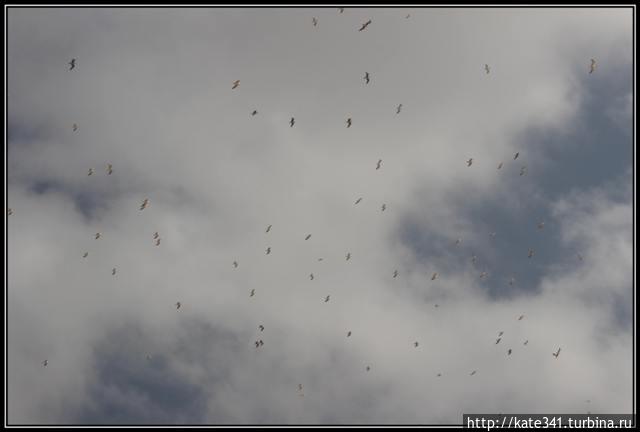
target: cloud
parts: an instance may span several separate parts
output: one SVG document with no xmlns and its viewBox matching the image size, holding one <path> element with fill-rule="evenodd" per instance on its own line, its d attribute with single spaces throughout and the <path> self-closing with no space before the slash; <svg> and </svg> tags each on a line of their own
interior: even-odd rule
<svg viewBox="0 0 640 432">
<path fill-rule="evenodd" d="M 12 423 L 203 423 L 218 424 L 459 423 L 464 412 L 630 412 L 632 280 L 631 115 L 632 30 L 629 10 L 561 10 L 425 9 L 406 11 L 347 9 L 343 15 L 332 9 L 10 9 L 8 13 L 8 205 L 14 212 L 8 219 L 8 420 Z M 589 58 L 598 58 L 597 73 L 588 75 Z M 358 25 L 371 17 L 372 25 L 360 33 Z M 68 71 L 68 59 L 77 58 L 76 70 Z M 550 355 L 562 346 L 558 360 Z"/>
</svg>

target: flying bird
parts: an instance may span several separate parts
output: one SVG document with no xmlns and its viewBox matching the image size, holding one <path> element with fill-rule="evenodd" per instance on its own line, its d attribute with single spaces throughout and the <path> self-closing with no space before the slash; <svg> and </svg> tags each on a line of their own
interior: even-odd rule
<svg viewBox="0 0 640 432">
<path fill-rule="evenodd" d="M 349 117 L 346 121 L 347 125 L 347 128 L 350 128 L 352 124 L 352 119 L 350 118 Z"/>
<path fill-rule="evenodd" d="M 12 209 L 10 208 L 8 208 L 7 211 L 7 215 L 12 215 L 13 213 Z"/>
<path fill-rule="evenodd" d="M 476 255 L 473 255 L 472 258 L 472 263 L 473 263 L 475 264 L 477 260 L 477 259 Z"/>
<path fill-rule="evenodd" d="M 48 360 L 45 359 L 42 363 L 44 368 L 45 367 L 48 365 Z"/>
<path fill-rule="evenodd" d="M 349 331 L 348 330 L 347 337 L 350 337 L 352 333 L 353 332 Z"/>
<path fill-rule="evenodd" d="M 410 14 L 407 14 L 405 18 L 407 19 L 410 18 Z"/>
<path fill-rule="evenodd" d="M 443 374 L 439 373 L 438 372 L 437 377 L 441 377 L 442 375 Z"/>
<path fill-rule="evenodd" d="M 472 371 L 470 375 L 472 376 L 476 374 L 477 371 L 475 370 L 473 371 Z"/>
<path fill-rule="evenodd" d="M 269 225 L 266 230 L 265 232 L 267 233 L 270 232 L 272 225 Z"/>
<path fill-rule="evenodd" d="M 260 339 L 258 342 L 260 346 L 263 346 L 264 344 L 263 340 Z"/>
<path fill-rule="evenodd" d="M 467 163 L 467 165 L 468 167 L 472 165 L 473 161 L 473 158 L 469 158 L 466 163 Z"/>
<path fill-rule="evenodd" d="M 486 74 L 489 74 L 490 72 L 490 68 L 488 64 L 485 64 L 484 66 Z"/>
<path fill-rule="evenodd" d="M 176 309 L 179 309 L 181 306 L 181 302 L 176 302 Z"/>
<path fill-rule="evenodd" d="M 112 275 L 116 275 L 116 270 L 117 272 L 116 268 L 113 268 L 112 271 Z"/>
<path fill-rule="evenodd" d="M 159 233 L 157 232 L 155 232 L 153 236 L 154 239 L 158 239 L 159 237 Z"/>
<path fill-rule="evenodd" d="M 431 278 L 432 281 L 436 279 L 438 277 L 438 273 L 436 272 L 434 272 Z"/>
<path fill-rule="evenodd" d="M 560 353 L 561 349 L 562 348 L 558 348 L 557 352 L 551 354 L 557 358 L 555 359 L 557 359 Z"/>
<path fill-rule="evenodd" d="M 258 111 L 256 110 L 255 110 L 250 114 L 253 116 L 257 115 Z"/>
<path fill-rule="evenodd" d="M 514 156 L 513 160 L 516 160 L 518 158 L 519 154 L 519 152 L 516 152 Z"/>
<path fill-rule="evenodd" d="M 293 116 L 290 121 L 290 127 L 293 127 L 295 123 L 295 120 Z"/>
<path fill-rule="evenodd" d="M 523 166 L 520 171 L 520 176 L 524 176 L 526 173 L 526 166 Z"/>
<path fill-rule="evenodd" d="M 393 278 L 396 278 L 398 275 L 398 270 L 394 270 L 393 274 Z"/>
<path fill-rule="evenodd" d="M 95 235 L 95 239 L 99 239 L 101 237 L 101 233 L 99 232 L 98 231 Z"/>
<path fill-rule="evenodd" d="M 74 133 L 76 130 L 77 132 L 78 127 L 79 126 L 75 123 L 74 123 L 72 128 L 73 128 Z"/>
<path fill-rule="evenodd" d="M 88 252 L 86 252 L 83 254 L 83 258 L 86 258 L 88 256 Z"/>
<path fill-rule="evenodd" d="M 305 238 L 305 240 L 309 240 L 311 238 L 311 234 L 308 234 Z"/>
<path fill-rule="evenodd" d="M 485 271 L 481 272 L 479 277 L 482 279 L 483 278 L 487 276 L 489 274 Z"/>
<path fill-rule="evenodd" d="M 263 325 L 259 325 L 258 327 L 261 332 L 264 331 L 264 327 Z"/>
<path fill-rule="evenodd" d="M 108 175 L 111 175 L 113 171 L 113 169 L 112 164 L 108 163 L 107 166 L 107 170 L 106 170 Z"/>
<path fill-rule="evenodd" d="M 370 366 L 366 366 L 366 371 L 370 371 Z"/>
<path fill-rule="evenodd" d="M 381 167 L 382 159 L 379 159 L 376 166 L 376 170 L 379 170 Z"/>
<path fill-rule="evenodd" d="M 498 344 L 501 340 L 500 336 L 499 339 L 498 337 L 495 343 L 496 344 Z"/>
<path fill-rule="evenodd" d="M 365 75 L 363 79 L 366 81 L 366 84 L 369 84 L 370 80 L 370 76 L 368 72 L 365 72 Z"/>
<path fill-rule="evenodd" d="M 523 319 L 525 316 L 526 315 L 520 315 L 518 319 L 519 321 Z"/>
<path fill-rule="evenodd" d="M 354 205 L 356 205 L 362 201 L 362 198 L 361 197 L 357 199 Z"/>
<path fill-rule="evenodd" d="M 363 24 L 362 25 L 360 29 L 359 30 L 359 31 L 363 31 L 366 27 L 370 25 L 372 21 L 370 20 L 369 20 Z"/>
<path fill-rule="evenodd" d="M 312 272 L 310 275 L 310 280 L 314 280 L 314 276 Z"/>
<path fill-rule="evenodd" d="M 238 87 L 240 82 L 240 80 L 237 80 L 233 82 L 232 89 L 234 89 Z"/>
<path fill-rule="evenodd" d="M 253 297 L 255 294 L 255 289 L 252 289 L 250 293 L 250 297 Z"/>
<path fill-rule="evenodd" d="M 257 349 L 260 345 L 259 341 L 255 341 L 254 343 Z"/>
<path fill-rule="evenodd" d="M 503 164 L 503 162 L 500 162 L 498 165 L 497 170 L 498 168 L 498 170 L 502 168 Z"/>
<path fill-rule="evenodd" d="M 93 168 L 91 168 L 88 170 L 88 174 L 86 175 L 90 176 L 92 175 L 94 171 Z"/>
<path fill-rule="evenodd" d="M 313 17 L 312 20 L 313 25 L 316 26 L 317 26 L 318 21 L 316 17 Z"/>
<path fill-rule="evenodd" d="M 140 207 L 140 211 L 141 210 L 145 209 L 148 205 L 149 203 L 149 199 L 145 198 L 142 203 Z"/>
<path fill-rule="evenodd" d="M 528 344 L 528 340 L 526 340 L 523 345 L 527 345 Z"/>
<path fill-rule="evenodd" d="M 455 240 L 455 244 L 456 246 L 460 244 L 462 240 L 460 239 L 462 238 L 458 238 Z"/>
<path fill-rule="evenodd" d="M 529 249 L 528 254 L 528 258 L 532 258 L 534 254 L 534 250 L 533 249 Z"/>
<path fill-rule="evenodd" d="M 329 301 L 330 299 L 330 294 L 329 296 L 328 294 L 324 300 L 325 303 Z"/>
<path fill-rule="evenodd" d="M 157 240 L 156 238 L 156 242 L 155 245 L 158 246 L 160 245 L 161 241 L 161 240 L 159 237 Z"/>
<path fill-rule="evenodd" d="M 595 71 L 596 67 L 596 63 L 595 59 L 591 59 L 590 69 L 589 74 L 591 74 Z"/>
<path fill-rule="evenodd" d="M 347 262 L 351 257 L 351 254 L 349 253 L 346 254 L 346 258 Z"/>
<path fill-rule="evenodd" d="M 539 224 L 538 222 L 537 228 L 539 229 L 543 229 L 545 224 L 543 223 L 545 222 L 540 222 Z"/>
<path fill-rule="evenodd" d="M 419 345 L 420 344 L 416 341 L 415 343 L 414 341 L 414 347 L 418 347 Z"/>
<path fill-rule="evenodd" d="M 303 387 L 303 386 L 302 384 L 298 384 L 298 390 L 301 391 L 302 391 Z"/>
<path fill-rule="evenodd" d="M 500 331 L 498 336 L 500 336 L 498 337 L 502 336 L 504 332 L 502 331 Z"/>
<path fill-rule="evenodd" d="M 70 66 L 69 70 L 71 70 L 75 68 L 76 59 L 74 58 L 73 57 L 69 63 L 68 63 Z"/>
<path fill-rule="evenodd" d="M 342 13 L 344 12 L 344 8 L 342 7 L 340 8 L 338 8 L 341 14 Z"/>
<path fill-rule="evenodd" d="M 402 108 L 402 104 L 399 104 L 397 108 L 396 114 L 399 114 L 400 113 Z"/>
<path fill-rule="evenodd" d="M 383 203 L 381 207 L 381 211 L 385 211 L 386 209 L 386 204 Z"/>
<path fill-rule="evenodd" d="M 233 261 L 233 265 L 236 269 L 238 266 L 238 265 L 237 261 Z"/>
<path fill-rule="evenodd" d="M 577 254 L 578 259 L 581 261 L 583 261 L 583 256 L 581 254 Z"/>
<path fill-rule="evenodd" d="M 271 249 L 269 246 L 266 250 L 266 255 L 270 254 L 271 253 Z"/>
<path fill-rule="evenodd" d="M 511 355 L 512 351 L 512 349 L 508 349 L 507 355 Z"/>
</svg>

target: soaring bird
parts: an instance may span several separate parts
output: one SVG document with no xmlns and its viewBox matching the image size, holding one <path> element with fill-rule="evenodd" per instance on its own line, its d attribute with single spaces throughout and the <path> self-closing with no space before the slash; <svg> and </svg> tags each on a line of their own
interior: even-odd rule
<svg viewBox="0 0 640 432">
<path fill-rule="evenodd" d="M 254 343 L 257 349 L 260 345 L 259 341 L 255 341 Z"/>
<path fill-rule="evenodd" d="M 270 232 L 272 225 L 269 225 L 266 230 L 265 232 L 267 233 Z"/>
<path fill-rule="evenodd" d="M 489 274 L 485 271 L 483 271 L 479 274 L 481 275 L 479 276 L 481 279 L 487 276 Z"/>
<path fill-rule="evenodd" d="M 83 258 L 86 258 L 88 256 L 88 252 L 86 252 L 83 254 Z"/>
<path fill-rule="evenodd" d="M 353 332 L 349 331 L 348 330 L 347 337 L 350 337 L 352 333 Z"/>
<path fill-rule="evenodd" d="M 394 270 L 393 274 L 393 278 L 396 278 L 398 275 L 398 270 Z"/>
<path fill-rule="evenodd" d="M 489 74 L 490 72 L 490 68 L 488 64 L 485 64 L 484 66 L 486 74 Z"/>
<path fill-rule="evenodd" d="M 518 318 L 519 321 L 523 319 L 525 316 L 526 315 L 520 315 Z"/>
<path fill-rule="evenodd" d="M 366 371 L 370 371 L 370 366 L 366 366 Z"/>
<path fill-rule="evenodd" d="M 414 341 L 414 347 L 418 347 L 419 345 L 420 344 L 416 341 L 415 343 Z"/>
<path fill-rule="evenodd" d="M 252 111 L 251 115 L 253 116 L 257 115 L 258 111 L 257 110 L 253 110 L 255 111 Z"/>
<path fill-rule="evenodd" d="M 557 358 L 555 359 L 557 359 L 560 353 L 561 349 L 562 348 L 558 348 L 557 352 L 551 354 Z"/>
<path fill-rule="evenodd" d="M 476 255 L 473 255 L 472 258 L 472 263 L 474 263 L 474 265 L 477 261 L 477 259 Z"/>
<path fill-rule="evenodd" d="M 117 268 L 113 268 L 112 271 L 112 275 L 116 275 L 117 270 L 115 269 Z"/>
<path fill-rule="evenodd" d="M 443 374 L 439 373 L 438 372 L 437 377 L 441 377 L 442 375 Z"/>
<path fill-rule="evenodd" d="M 347 128 L 350 128 L 352 124 L 352 119 L 350 118 L 349 117 L 346 121 L 347 125 Z"/>
<path fill-rule="evenodd" d="M 500 336 L 498 337 L 502 336 L 504 332 L 502 331 L 500 331 L 498 336 Z"/>
<path fill-rule="evenodd" d="M 528 258 L 532 258 L 534 254 L 534 250 L 533 249 L 529 249 L 528 254 Z"/>
<path fill-rule="evenodd" d="M 500 336 L 499 339 L 498 337 L 495 343 L 496 344 L 498 344 L 501 340 Z"/>
<path fill-rule="evenodd" d="M 42 363 L 44 368 L 45 367 L 48 365 L 48 360 L 45 359 Z"/>
<path fill-rule="evenodd" d="M 471 376 L 475 375 L 477 371 L 475 370 L 470 373 Z"/>
<path fill-rule="evenodd" d="M 369 20 L 363 24 L 362 25 L 360 29 L 359 30 L 359 31 L 363 31 L 367 26 L 371 24 L 371 22 L 373 21 Z"/>
<path fill-rule="evenodd" d="M 354 205 L 356 205 L 362 201 L 362 197 L 361 197 L 357 199 Z"/>
<path fill-rule="evenodd" d="M 365 75 L 363 79 L 366 81 L 366 84 L 369 84 L 370 80 L 370 76 L 368 72 L 365 72 Z"/>
<path fill-rule="evenodd" d="M 407 19 L 410 18 L 410 14 L 407 14 L 405 18 Z"/>
<path fill-rule="evenodd" d="M 68 63 L 70 66 L 69 70 L 71 70 L 75 68 L 76 59 L 74 58 L 73 57 L 69 63 Z"/>
<path fill-rule="evenodd" d="M 346 258 L 347 262 L 351 257 L 351 254 L 349 253 L 346 254 Z"/>
<path fill-rule="evenodd" d="M 90 176 L 92 175 L 94 171 L 93 168 L 91 168 L 88 170 L 88 174 L 86 175 Z"/>
<path fill-rule="evenodd" d="M 261 339 L 258 341 L 260 346 L 264 345 L 263 339 L 262 341 Z"/>
<path fill-rule="evenodd" d="M 402 108 L 402 104 L 399 104 L 397 108 L 396 114 L 399 114 L 400 113 Z"/>
<path fill-rule="evenodd" d="M 269 246 L 266 250 L 266 255 L 270 254 L 271 253 L 271 249 Z"/>
<path fill-rule="evenodd" d="M 382 159 L 379 159 L 376 165 L 376 170 L 379 170 L 381 167 Z"/>
<path fill-rule="evenodd" d="M 233 261 L 233 265 L 236 269 L 238 266 L 238 262 L 237 261 Z"/>
<path fill-rule="evenodd" d="M 74 133 L 76 130 L 77 132 L 78 127 L 79 126 L 75 123 L 74 123 L 72 128 L 73 128 Z"/>
<path fill-rule="evenodd" d="M 512 351 L 512 349 L 508 349 L 507 355 L 511 355 Z"/>
<path fill-rule="evenodd" d="M 543 229 L 545 224 L 543 223 L 545 222 L 540 222 L 539 224 L 538 222 L 537 228 L 539 229 Z"/>
<path fill-rule="evenodd" d="M 383 203 L 381 207 L 381 211 L 385 211 L 386 209 L 386 204 Z"/>
<path fill-rule="evenodd" d="M 264 331 L 264 327 L 263 325 L 259 325 L 258 327 L 261 332 Z"/>
<path fill-rule="evenodd" d="M 161 238 L 157 238 L 159 239 L 156 239 L 156 241 L 155 245 L 158 246 L 159 246 L 161 242 Z"/>
<path fill-rule="evenodd" d="M 513 160 L 516 160 L 518 158 L 519 154 L 519 152 L 516 152 L 514 156 Z"/>
<path fill-rule="evenodd" d="M 153 239 L 157 239 L 159 238 L 159 234 L 158 232 L 154 232 Z"/>
<path fill-rule="evenodd" d="M 291 117 L 290 123 L 290 127 L 293 127 L 295 123 L 295 121 L 294 117 Z"/>
<path fill-rule="evenodd" d="M 317 26 L 318 22 L 317 18 L 315 17 L 313 17 L 312 20 L 313 25 L 316 26 Z"/>
<path fill-rule="evenodd" d="M 237 80 L 233 82 L 232 89 L 234 89 L 238 87 L 240 82 L 240 80 Z"/>
<path fill-rule="evenodd" d="M 436 272 L 434 272 L 431 278 L 432 281 L 436 279 L 438 277 L 438 273 Z"/>
<path fill-rule="evenodd" d="M 524 176 L 525 175 L 527 170 L 526 166 L 523 166 L 520 171 L 520 176 Z"/>
<path fill-rule="evenodd" d="M 309 240 L 311 238 L 311 234 L 308 234 L 305 238 L 305 240 Z"/>
<path fill-rule="evenodd" d="M 255 289 L 252 289 L 250 293 L 250 297 L 253 297 L 255 294 Z"/>
<path fill-rule="evenodd" d="M 302 384 L 298 384 L 298 390 L 301 391 L 302 391 L 303 387 L 303 386 Z"/>
<path fill-rule="evenodd" d="M 473 161 L 473 158 L 469 158 L 467 162 L 466 162 L 468 167 L 472 165 Z"/>
<path fill-rule="evenodd" d="M 583 261 L 583 256 L 581 254 L 577 254 L 578 259 L 581 261 Z"/>
<path fill-rule="evenodd" d="M 344 9 L 345 8 L 342 7 L 338 8 L 341 14 L 342 13 L 344 12 Z"/>
<path fill-rule="evenodd" d="M 591 74 L 595 71 L 596 67 L 596 63 L 595 59 L 591 59 L 590 69 L 589 74 Z"/>
<path fill-rule="evenodd" d="M 328 294 L 324 300 L 325 303 L 329 301 L 330 299 L 330 294 L 329 296 Z"/>
<path fill-rule="evenodd" d="M 181 306 L 181 302 L 176 302 L 176 309 L 179 309 Z"/>
<path fill-rule="evenodd" d="M 314 276 L 312 272 L 310 275 L 310 280 L 314 280 Z"/>
<path fill-rule="evenodd" d="M 528 344 L 528 340 L 526 340 L 523 345 L 527 345 Z"/>
<path fill-rule="evenodd" d="M 149 199 L 145 198 L 142 203 L 140 207 L 140 211 L 141 210 L 145 209 L 148 205 L 149 203 Z"/>
<path fill-rule="evenodd" d="M 99 239 L 101 237 L 101 233 L 99 232 L 98 231 L 95 235 L 95 239 Z"/>
<path fill-rule="evenodd" d="M 108 163 L 107 166 L 107 170 L 106 170 L 108 175 L 111 175 L 113 171 L 113 169 L 112 164 Z"/>
<path fill-rule="evenodd" d="M 497 170 L 498 168 L 498 170 L 502 168 L 503 164 L 503 162 L 500 162 L 498 165 Z"/>
<path fill-rule="evenodd" d="M 455 244 L 456 246 L 460 244 L 462 240 L 460 239 L 462 238 L 458 238 L 455 240 Z"/>
<path fill-rule="evenodd" d="M 12 209 L 10 208 L 8 208 L 7 211 L 7 215 L 12 215 L 13 213 Z"/>
</svg>

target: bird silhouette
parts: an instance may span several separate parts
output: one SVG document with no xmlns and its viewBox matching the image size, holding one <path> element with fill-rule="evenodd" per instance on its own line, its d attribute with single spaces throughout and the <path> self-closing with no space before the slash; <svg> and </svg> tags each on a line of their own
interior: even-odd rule
<svg viewBox="0 0 640 432">
<path fill-rule="evenodd" d="M 157 238 L 159 239 L 156 239 L 156 241 L 155 245 L 158 246 L 159 246 L 161 242 L 161 238 Z"/>
<path fill-rule="evenodd" d="M 99 239 L 101 237 L 101 233 L 99 232 L 98 231 L 95 235 L 95 239 Z"/>
<path fill-rule="evenodd" d="M 13 214 L 13 210 L 10 208 L 8 208 L 7 211 L 7 215 L 9 215 L 9 216 Z"/>
<path fill-rule="evenodd" d="M 88 252 L 86 252 L 83 254 L 83 258 L 86 258 L 88 256 Z"/>
<path fill-rule="evenodd" d="M 68 63 L 70 66 L 69 70 L 71 70 L 75 68 L 76 64 L 76 59 L 74 58 L 73 57 L 69 63 Z"/>
<path fill-rule="evenodd" d="M 295 123 L 295 120 L 293 116 L 290 121 L 290 127 L 293 127 Z"/>
<path fill-rule="evenodd" d="M 528 254 L 528 258 L 532 258 L 534 255 L 534 251 L 533 249 L 529 249 Z"/>
<path fill-rule="evenodd" d="M 528 344 L 528 340 L 526 340 L 523 345 L 527 345 Z"/>
<path fill-rule="evenodd" d="M 365 75 L 363 79 L 366 81 L 366 84 L 369 84 L 370 80 L 370 74 L 367 72 L 365 72 Z"/>
<path fill-rule="evenodd" d="M 176 302 L 176 309 L 180 309 L 181 305 L 181 302 Z"/>
<path fill-rule="evenodd" d="M 595 59 L 591 59 L 590 69 L 589 74 L 591 74 L 595 71 L 596 67 L 596 63 Z"/>
<path fill-rule="evenodd" d="M 471 376 L 475 375 L 477 371 L 475 370 L 470 373 Z"/>
<path fill-rule="evenodd" d="M 45 359 L 42 363 L 43 367 L 46 367 L 48 364 L 48 360 Z"/>
<path fill-rule="evenodd" d="M 347 337 L 350 337 L 352 333 L 353 332 L 349 331 L 348 330 Z"/>
<path fill-rule="evenodd" d="M 526 315 L 520 315 L 518 318 L 519 321 L 523 319 L 525 316 Z"/>
<path fill-rule="evenodd" d="M 356 205 L 362 201 L 362 198 L 361 197 L 357 199 L 354 205 Z"/>
<path fill-rule="evenodd" d="M 396 278 L 398 275 L 398 270 L 394 270 L 393 274 L 393 278 Z"/>
<path fill-rule="evenodd" d="M 258 111 L 257 110 L 253 110 L 255 111 L 252 111 L 251 115 L 253 116 L 257 115 Z"/>
<path fill-rule="evenodd" d="M 485 64 L 484 66 L 486 74 L 489 74 L 490 72 L 490 68 L 488 64 Z"/>
<path fill-rule="evenodd" d="M 312 272 L 310 275 L 310 280 L 314 281 L 312 280 L 314 280 L 314 276 Z"/>
<path fill-rule="evenodd" d="M 232 89 L 238 88 L 237 87 L 239 86 L 240 80 L 236 80 L 233 82 Z"/>
<path fill-rule="evenodd" d="M 498 165 L 497 170 L 498 168 L 498 170 L 502 168 L 503 164 L 503 162 L 500 162 Z"/>
<path fill-rule="evenodd" d="M 561 349 L 562 348 L 558 348 L 557 352 L 551 354 L 557 359 L 560 353 Z"/>
<path fill-rule="evenodd" d="M 346 121 L 347 125 L 347 128 L 350 128 L 352 124 L 352 119 L 350 118 L 349 117 Z"/>
<path fill-rule="evenodd" d="M 351 254 L 349 253 L 346 254 L 346 258 L 347 262 L 351 257 Z"/>
<path fill-rule="evenodd" d="M 116 275 L 116 270 L 117 272 L 116 268 L 113 268 L 112 271 L 112 275 Z"/>
<path fill-rule="evenodd" d="M 317 18 L 315 17 L 313 17 L 312 20 L 313 25 L 316 26 L 317 26 L 318 22 Z"/>
<path fill-rule="evenodd" d="M 238 262 L 237 261 L 233 261 L 233 265 L 236 269 L 238 266 Z"/>
<path fill-rule="evenodd" d="M 511 355 L 512 351 L 512 349 L 508 349 L 507 355 Z"/>
<path fill-rule="evenodd" d="M 329 301 L 330 299 L 330 294 L 329 296 L 328 294 L 324 300 L 325 303 Z"/>
<path fill-rule="evenodd" d="M 540 222 L 539 224 L 538 222 L 537 228 L 539 229 L 543 229 L 545 224 L 544 222 Z"/>
<path fill-rule="evenodd" d="M 144 210 L 148 205 L 149 203 L 149 199 L 145 198 L 142 203 L 140 207 L 140 210 Z"/>
<path fill-rule="evenodd" d="M 379 159 L 376 165 L 376 170 L 379 170 L 381 168 L 382 160 L 383 159 Z"/>
<path fill-rule="evenodd" d="M 309 240 L 311 238 L 311 234 L 308 234 L 305 238 L 305 240 Z"/>
<path fill-rule="evenodd" d="M 399 114 L 401 112 L 402 108 L 402 104 L 399 104 L 397 108 L 396 114 Z"/>
<path fill-rule="evenodd" d="M 473 162 L 473 158 L 469 158 L 466 163 L 467 163 L 468 168 L 469 167 L 471 166 Z"/>
<path fill-rule="evenodd" d="M 361 31 L 362 31 L 368 27 L 372 22 L 373 21 L 369 20 L 363 24 L 362 25 L 360 29 L 358 30 Z"/>
<path fill-rule="evenodd" d="M 436 272 L 435 271 L 432 275 L 431 279 L 432 281 L 436 279 L 438 277 L 438 273 Z"/>
<path fill-rule="evenodd" d="M 75 122 L 72 127 L 72 128 L 74 132 L 78 130 L 78 126 Z"/>
<path fill-rule="evenodd" d="M 385 211 L 386 209 L 386 204 L 383 203 L 381 207 L 381 211 Z"/>
<path fill-rule="evenodd" d="M 498 336 L 500 336 L 498 337 L 502 336 L 504 332 L 502 331 L 500 331 Z"/>
<path fill-rule="evenodd" d="M 414 341 L 414 347 L 418 347 L 419 345 L 420 344 L 416 341 L 415 343 Z"/>
<path fill-rule="evenodd" d="M 255 294 L 255 289 L 251 289 L 250 296 L 251 297 L 253 297 Z"/>
<path fill-rule="evenodd" d="M 516 152 L 514 156 L 513 160 L 516 160 L 519 156 L 519 152 Z"/>
<path fill-rule="evenodd" d="M 338 8 L 341 14 L 342 13 L 344 12 L 344 8 L 342 7 L 340 8 Z"/>
<path fill-rule="evenodd" d="M 261 332 L 264 331 L 264 327 L 263 325 L 259 325 L 258 327 Z"/>
<path fill-rule="evenodd" d="M 271 249 L 269 246 L 266 250 L 266 255 L 270 254 L 271 253 Z"/>
<path fill-rule="evenodd" d="M 159 238 L 159 234 L 158 232 L 154 232 L 153 239 L 157 239 Z"/>
<path fill-rule="evenodd" d="M 371 367 L 370 369 L 370 366 L 366 366 L 366 371 L 370 371 Z"/>
<path fill-rule="evenodd" d="M 266 230 L 265 232 L 267 233 L 270 232 L 272 225 L 269 225 Z"/>
<path fill-rule="evenodd" d="M 107 165 L 107 169 L 106 170 L 108 175 L 112 175 L 113 172 L 113 168 L 112 164 L 108 163 Z"/>
<path fill-rule="evenodd" d="M 93 167 L 92 169 L 91 167 L 88 171 L 88 174 L 86 175 L 91 176 L 94 172 Z"/>
<path fill-rule="evenodd" d="M 496 344 L 498 344 L 501 340 L 500 336 L 499 339 L 498 337 L 495 343 Z"/>
</svg>

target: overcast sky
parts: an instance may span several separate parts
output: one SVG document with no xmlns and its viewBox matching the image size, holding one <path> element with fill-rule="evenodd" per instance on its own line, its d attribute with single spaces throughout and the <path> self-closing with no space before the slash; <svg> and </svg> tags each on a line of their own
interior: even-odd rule
<svg viewBox="0 0 640 432">
<path fill-rule="evenodd" d="M 630 413 L 632 409 L 633 176 L 632 9 L 378 9 L 333 7 L 322 9 L 9 9 L 7 34 L 8 172 L 8 423 L 406 424 L 461 424 L 463 413 Z"/>
</svg>

